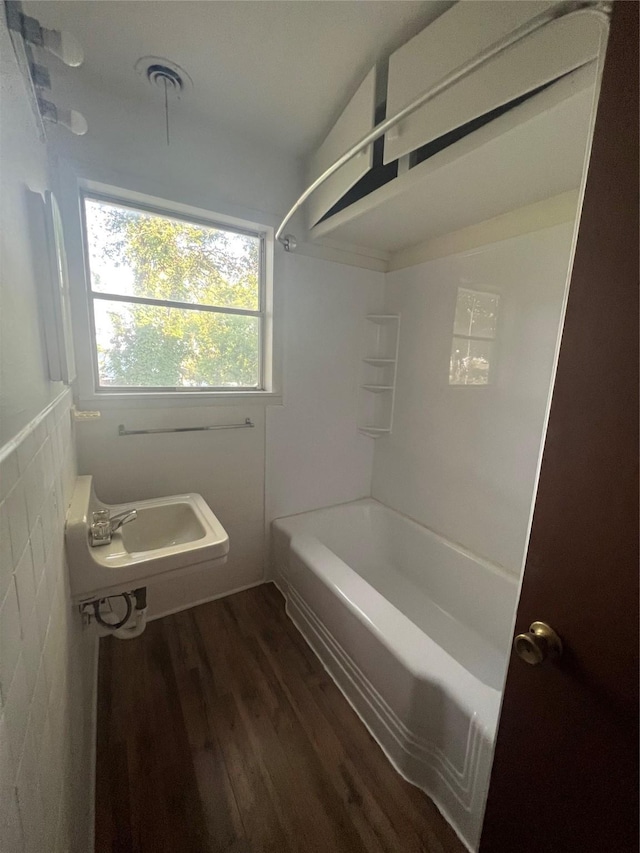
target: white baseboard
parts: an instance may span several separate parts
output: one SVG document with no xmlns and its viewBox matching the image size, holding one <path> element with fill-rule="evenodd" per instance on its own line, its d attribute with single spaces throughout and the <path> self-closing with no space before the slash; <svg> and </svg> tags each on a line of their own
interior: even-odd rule
<svg viewBox="0 0 640 853">
<path fill-rule="evenodd" d="M 183 604 L 171 609 L 162 612 L 151 617 L 148 621 L 153 621 L 191 608 L 253 588 L 264 584 L 265 580 L 261 578 L 260 580 L 252 583 L 194 601 L 187 604 Z"/>
</svg>

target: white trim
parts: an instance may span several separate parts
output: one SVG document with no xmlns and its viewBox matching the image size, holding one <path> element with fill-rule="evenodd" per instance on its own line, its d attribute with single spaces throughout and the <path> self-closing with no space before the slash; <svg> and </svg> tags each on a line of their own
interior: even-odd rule
<svg viewBox="0 0 640 853">
<path fill-rule="evenodd" d="M 389 251 L 372 247 L 365 247 L 345 242 L 327 237 L 322 239 L 319 245 L 342 252 L 352 253 L 358 255 L 364 255 L 371 259 L 377 259 L 384 262 L 388 262 L 391 256 Z"/>
<path fill-rule="evenodd" d="M 265 224 L 174 201 L 168 198 L 164 198 L 93 180 L 76 174 L 78 188 L 80 192 L 89 195 L 103 196 L 105 201 L 110 201 L 114 203 L 123 202 L 137 208 L 141 207 L 153 212 L 170 217 L 172 213 L 178 214 L 178 218 L 184 218 L 190 220 L 200 220 L 200 224 L 228 226 L 244 232 L 263 232 L 273 238 L 275 228 Z"/>
<path fill-rule="evenodd" d="M 35 429 L 46 417 L 50 412 L 56 408 L 67 394 L 71 394 L 70 387 L 66 387 L 14 436 L 5 443 L 0 449 L 0 463 L 9 456 Z"/>
<path fill-rule="evenodd" d="M 575 220 L 578 211 L 579 191 L 575 188 L 532 204 L 513 209 L 496 217 L 476 223 L 459 230 L 431 238 L 415 246 L 398 251 L 391 256 L 387 271 L 390 272 L 417 265 L 430 260 L 464 252 L 473 249 Z"/>
<path fill-rule="evenodd" d="M 253 588 L 263 585 L 265 581 L 263 577 L 258 581 L 223 592 L 219 593 L 185 604 L 176 607 L 160 613 L 148 618 L 148 621 L 154 621 L 197 606 L 232 595 Z"/>
<path fill-rule="evenodd" d="M 74 397 L 85 407 L 126 407 L 127 403 L 153 408 L 179 406 L 213 406 L 237 403 L 265 406 L 282 404 L 280 324 L 273 311 L 274 267 L 274 216 L 251 209 L 240 210 L 246 219 L 227 212 L 229 205 L 216 203 L 216 212 L 179 201 L 164 187 L 146 181 L 142 188 L 150 187 L 150 193 L 126 189 L 126 185 L 136 185 L 138 178 L 71 159 L 56 158 L 53 164 L 58 198 L 62 214 L 69 267 L 73 334 L 76 353 L 85 355 L 77 359 L 77 383 L 74 388 Z M 264 234 L 265 330 L 263 381 L 266 390 L 252 391 L 203 391 L 102 393 L 95 390 L 92 365 L 85 356 L 92 351 L 84 246 L 79 196 L 82 190 L 109 195 L 116 200 L 136 204 L 156 204 L 164 214 L 174 214 Z M 104 181 L 94 180 L 95 174 L 104 177 Z M 163 197 L 156 195 L 159 190 L 167 194 Z M 257 216 L 262 221 L 256 221 L 248 216 Z"/>
<path fill-rule="evenodd" d="M 334 239 L 324 238 L 316 242 L 302 242 L 296 250 L 296 254 L 304 255 L 386 273 L 418 265 L 427 261 L 463 252 L 574 220 L 578 213 L 579 189 L 573 189 L 521 207 L 517 207 L 496 216 L 448 233 L 429 238 L 425 241 L 393 253 L 360 247 Z"/>
<path fill-rule="evenodd" d="M 79 411 L 88 408 L 92 410 L 117 410 L 131 408 L 171 408 L 175 406 L 189 407 L 238 406 L 283 406 L 283 395 L 278 392 L 255 391 L 241 392 L 203 392 L 172 392 L 116 393 L 102 394 L 97 392 L 86 395 L 81 392 L 78 396 Z"/>
<path fill-rule="evenodd" d="M 266 583 L 272 583 L 283 597 L 284 604 L 286 605 L 286 594 L 285 589 L 281 585 L 280 581 L 281 579 L 279 575 L 276 577 L 274 577 L 266 581 Z"/>
<path fill-rule="evenodd" d="M 385 250 L 380 250 L 373 248 L 360 246 L 328 237 L 313 241 L 304 241 L 299 243 L 296 249 L 296 254 L 309 256 L 344 264 L 383 272 L 387 271 L 392 254 Z"/>
<path fill-rule="evenodd" d="M 286 613 L 318 660 L 395 770 L 401 777 L 427 794 L 470 853 L 474 853 L 475 847 L 468 837 L 468 827 L 461 828 L 459 820 L 454 819 L 453 813 L 458 812 L 471 821 L 477 796 L 479 764 L 487 762 L 487 752 L 482 743 L 482 729 L 475 717 L 471 718 L 467 734 L 467 749 L 462 773 L 456 771 L 436 747 L 424 739 L 412 735 L 386 705 L 372 684 L 299 594 L 288 584 L 288 592 L 284 593 Z"/>
<path fill-rule="evenodd" d="M 258 373 L 256 391 L 249 387 L 238 389 L 246 393 L 256 393 L 272 390 L 266 382 L 271 380 L 270 369 L 271 357 L 265 342 L 269 340 L 267 328 L 271 321 L 271 315 L 267 313 L 267 295 L 271 279 L 266 268 L 267 260 L 266 244 L 273 241 L 273 229 L 263 225 L 216 214 L 197 212 L 189 213 L 177 208 L 170 201 L 149 197 L 139 200 L 132 200 L 128 192 L 119 188 L 99 186 L 90 181 L 81 181 L 79 186 L 82 241 L 84 260 L 84 292 L 89 320 L 89 338 L 91 346 L 92 385 L 94 393 L 99 396 L 120 393 L 136 396 L 154 393 L 153 387 L 123 389 L 100 386 L 100 373 L 98 363 L 95 322 L 95 299 L 106 299 L 133 304 L 136 300 L 123 295 L 107 293 L 96 293 L 91 286 L 92 277 L 88 247 L 87 201 L 101 202 L 116 208 L 134 210 L 163 219 L 181 221 L 209 228 L 244 234 L 259 240 L 258 311 L 233 311 L 234 314 L 254 317 L 259 320 L 258 345 Z M 210 311 L 214 313 L 232 313 L 221 306 L 201 306 L 189 303 L 183 306 L 172 300 L 154 300 L 154 304 L 179 310 Z M 202 390 L 174 389 L 158 389 L 168 395 L 185 395 L 207 393 L 213 398 L 227 389 L 212 386 Z"/>
</svg>

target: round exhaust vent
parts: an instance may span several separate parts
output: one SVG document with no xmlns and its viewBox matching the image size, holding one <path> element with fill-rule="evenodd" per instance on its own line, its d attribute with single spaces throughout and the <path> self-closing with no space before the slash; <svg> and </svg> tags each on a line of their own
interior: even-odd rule
<svg viewBox="0 0 640 853">
<path fill-rule="evenodd" d="M 177 64 L 163 57 L 151 56 L 146 56 L 139 59 L 135 65 L 135 70 L 142 76 L 146 78 L 152 86 L 162 88 L 166 87 L 178 94 L 193 87 L 192 79 L 186 71 Z"/>
</svg>

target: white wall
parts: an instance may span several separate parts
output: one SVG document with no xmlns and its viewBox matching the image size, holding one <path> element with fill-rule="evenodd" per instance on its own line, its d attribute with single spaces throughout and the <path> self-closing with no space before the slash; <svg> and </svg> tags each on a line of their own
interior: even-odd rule
<svg viewBox="0 0 640 853">
<path fill-rule="evenodd" d="M 288 154 L 263 144 L 261 140 L 228 132 L 214 117 L 208 122 L 197 123 L 186 119 L 184 102 L 177 101 L 172 104 L 170 146 L 165 142 L 164 105 L 145 90 L 143 99 L 133 98 L 125 91 L 114 94 L 84 84 L 81 69 L 65 75 L 65 98 L 87 118 L 89 129 L 85 136 L 76 137 L 63 128 L 51 127 L 49 135 L 52 147 L 57 155 L 88 167 L 94 180 L 105 180 L 132 190 L 162 197 L 221 213 L 252 219 L 259 214 L 259 220 L 269 225 L 291 206 L 300 187 L 300 164 Z"/>
<path fill-rule="evenodd" d="M 103 408 L 101 420 L 77 424 L 77 439 L 80 471 L 94 474 L 98 495 L 108 503 L 132 502 L 147 497 L 194 491 L 203 495 L 229 533 L 231 549 L 227 564 L 210 573 L 204 572 L 172 580 L 158 581 L 149 586 L 149 604 L 151 617 L 263 580 L 266 524 L 276 517 L 355 499 L 370 494 L 374 441 L 356 433 L 355 417 L 361 343 L 356 332 L 364 315 L 381 306 L 384 278 L 382 274 L 310 258 L 280 254 L 277 281 L 283 342 L 284 406 L 235 405 L 161 408 L 133 405 Z M 130 428 L 201 425 L 205 423 L 240 423 L 251 416 L 256 429 L 183 434 L 118 437 L 119 422 Z"/>
<path fill-rule="evenodd" d="M 80 617 L 70 603 L 64 551 L 64 522 L 75 472 L 69 392 L 48 380 L 41 340 L 33 252 L 25 201 L 26 187 L 41 191 L 48 187 L 46 148 L 40 141 L 3 18 L 0 23 L 1 91 L 1 223 L 2 255 L 0 281 L 2 343 L 0 385 L 0 847 L 4 853 L 84 853 L 91 849 L 93 796 L 92 767 L 94 752 L 92 718 L 96 668 L 96 640 L 82 629 Z"/>
<path fill-rule="evenodd" d="M 356 432 L 356 407 L 362 344 L 358 333 L 364 316 L 379 309 L 383 298 L 384 274 L 298 255 L 281 256 L 279 282 L 281 290 L 284 334 L 284 357 L 283 366 L 284 406 L 269 408 L 267 416 L 266 512 L 268 522 L 277 517 L 356 499 L 370 493 L 374 441 Z"/>
<path fill-rule="evenodd" d="M 0 30 L 0 86 L 1 108 L 0 135 L 0 312 L 0 447 L 23 427 L 61 391 L 61 383 L 49 383 L 38 316 L 37 283 L 30 250 L 30 228 L 27 207 L 27 188 L 41 192 L 49 187 L 48 171 L 45 145 L 38 137 L 35 120 L 26 97 L 25 85 L 17 67 L 12 44 L 2 15 Z"/>
<path fill-rule="evenodd" d="M 363 315 L 381 303 L 383 275 L 318 259 L 287 255 L 277 246 L 275 268 L 275 332 L 283 361 L 285 408 L 237 403 L 172 407 L 138 402 L 100 404 L 102 420 L 78 425 L 79 471 L 94 474 L 97 493 L 106 502 L 120 503 L 165 494 L 195 491 L 202 494 L 229 532 L 231 549 L 227 565 L 216 571 L 153 584 L 148 591 L 152 617 L 262 580 L 265 566 L 265 498 L 267 518 L 355 498 L 370 492 L 373 443 L 355 432 L 355 395 L 358 345 L 352 332 Z M 185 125 L 177 109 L 170 147 L 166 145 L 156 104 L 132 102 L 97 90 L 84 90 L 78 75 L 73 101 L 86 115 L 91 129 L 85 138 L 75 138 L 57 128 L 51 135 L 59 164 L 60 201 L 65 222 L 76 328 L 84 321 L 79 290 L 85 286 L 78 213 L 77 177 L 183 204 L 276 226 L 300 189 L 298 162 L 253 140 L 231 136 L 213 122 L 208 126 Z M 117 435 L 118 423 L 140 428 L 244 421 L 247 416 L 254 420 L 256 429 L 124 438 Z M 75 338 L 78 358 L 86 358 L 79 336 Z"/>
<path fill-rule="evenodd" d="M 391 273 L 387 276 L 386 309 L 402 315 L 394 427 L 392 436 L 378 440 L 374 459 L 373 496 L 477 554 L 517 573 L 521 570 L 567 274 L 573 226 L 567 223 Z M 448 370 L 457 286 L 501 294 L 498 334 L 498 355 L 490 386 L 448 386 Z"/>
<path fill-rule="evenodd" d="M 200 492 L 230 533 L 231 549 L 227 564 L 213 572 L 153 583 L 149 589 L 149 615 L 153 617 L 262 580 L 264 563 L 264 409 L 262 405 L 183 405 L 179 407 L 112 401 L 101 406 L 102 420 L 78 426 L 79 471 L 94 475 L 97 494 L 106 502 L 117 503 L 170 494 Z M 272 225 L 297 191 L 297 163 L 279 152 L 268 150 L 255 141 L 231 136 L 217 125 L 185 125 L 180 103 L 174 105 L 170 146 L 166 145 L 158 104 L 151 99 L 140 102 L 83 87 L 81 74 L 74 78 L 70 96 L 89 121 L 90 131 L 79 139 L 56 127 L 50 134 L 58 163 L 58 185 L 67 238 L 71 284 L 74 295 L 73 313 L 76 330 L 85 320 L 81 306 L 84 274 L 78 207 L 78 177 L 178 203 Z M 248 416 L 256 423 L 255 429 L 123 438 L 117 435 L 118 423 L 131 428 L 149 428 L 243 422 Z M 76 335 L 77 358 L 88 360 L 80 338 Z"/>
<path fill-rule="evenodd" d="M 264 555 L 264 409 L 259 406 L 141 408 L 131 404 L 126 407 L 104 410 L 100 421 L 78 424 L 77 435 L 79 470 L 93 475 L 98 497 L 108 503 L 130 503 L 135 506 L 136 500 L 192 492 L 201 493 L 230 535 L 230 552 L 227 563 L 213 571 L 205 571 L 148 584 L 149 617 L 154 617 L 260 581 L 263 577 Z M 256 424 L 254 429 L 118 437 L 118 423 L 134 429 L 232 423 L 243 423 L 247 416 Z"/>
</svg>

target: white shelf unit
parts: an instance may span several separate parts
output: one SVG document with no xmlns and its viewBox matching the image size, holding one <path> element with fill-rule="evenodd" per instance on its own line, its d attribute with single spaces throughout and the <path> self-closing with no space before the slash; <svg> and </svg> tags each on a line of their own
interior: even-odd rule
<svg viewBox="0 0 640 853">
<path fill-rule="evenodd" d="M 366 316 L 365 345 L 365 354 L 362 360 L 363 364 L 362 377 L 359 389 L 357 426 L 358 431 L 372 438 L 378 438 L 390 434 L 392 429 L 399 345 L 400 315 L 395 314 L 371 314 Z"/>
</svg>

